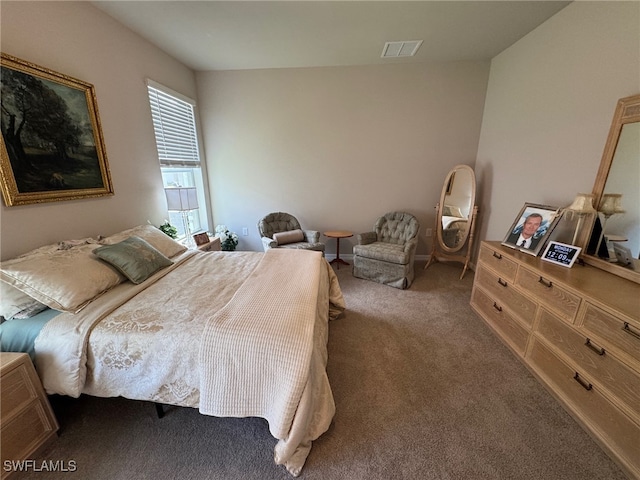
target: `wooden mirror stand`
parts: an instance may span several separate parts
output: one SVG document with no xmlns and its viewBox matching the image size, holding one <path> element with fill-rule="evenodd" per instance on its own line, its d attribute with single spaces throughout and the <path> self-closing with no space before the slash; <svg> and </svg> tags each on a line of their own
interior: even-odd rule
<svg viewBox="0 0 640 480">
<path fill-rule="evenodd" d="M 428 268 L 432 264 L 439 260 L 462 262 L 464 266 L 460 279 L 464 277 L 471 258 L 474 236 L 474 229 L 478 208 L 475 204 L 476 184 L 474 170 L 466 165 L 458 165 L 452 169 L 446 177 L 440 198 L 440 202 L 436 205 L 436 215 L 435 236 L 429 260 L 424 268 Z"/>
</svg>

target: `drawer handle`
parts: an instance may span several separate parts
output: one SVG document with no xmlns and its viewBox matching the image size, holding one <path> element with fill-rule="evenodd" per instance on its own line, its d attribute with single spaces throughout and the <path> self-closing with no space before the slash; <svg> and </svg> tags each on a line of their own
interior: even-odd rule
<svg viewBox="0 0 640 480">
<path fill-rule="evenodd" d="M 493 256 L 499 260 L 503 259 L 502 258 L 502 255 L 494 251 L 493 254 Z"/>
<path fill-rule="evenodd" d="M 592 390 L 592 384 L 588 383 L 581 379 L 578 373 L 579 372 L 576 372 L 573 378 L 584 388 L 588 391 Z"/>
<path fill-rule="evenodd" d="M 624 322 L 623 330 L 627 333 L 628 333 L 638 338 L 640 338 L 640 333 L 636 332 L 631 329 L 631 327 L 628 322 Z"/>
<path fill-rule="evenodd" d="M 498 303 L 494 302 L 493 306 L 497 311 L 502 312 L 502 307 L 497 305 L 497 304 Z"/>
<path fill-rule="evenodd" d="M 545 280 L 542 276 L 540 276 L 538 282 L 542 284 L 548 288 L 552 288 L 553 285 L 551 281 L 549 281 Z"/>
<path fill-rule="evenodd" d="M 501 286 L 506 287 L 508 286 L 507 282 L 503 280 L 500 278 L 498 278 L 498 282 Z"/>
<path fill-rule="evenodd" d="M 595 352 L 599 355 L 601 355 L 601 356 L 605 354 L 605 349 L 603 348 L 599 348 L 592 344 L 589 338 L 586 338 L 586 340 L 585 345 L 589 348 Z"/>
</svg>

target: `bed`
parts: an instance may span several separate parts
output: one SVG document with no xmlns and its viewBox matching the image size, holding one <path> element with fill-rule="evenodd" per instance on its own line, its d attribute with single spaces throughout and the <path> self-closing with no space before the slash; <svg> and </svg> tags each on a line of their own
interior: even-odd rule
<svg viewBox="0 0 640 480">
<path fill-rule="evenodd" d="M 272 249 L 267 252 L 206 252 L 188 250 L 148 224 L 105 238 L 62 242 L 1 263 L 2 289 L 9 289 L 14 297 L 27 296 L 26 303 L 40 304 L 14 315 L 2 324 L 2 346 L 12 342 L 31 354 L 46 392 L 76 397 L 83 394 L 105 397 L 121 396 L 126 398 L 196 408 L 203 414 L 228 417 L 261 417 L 267 420 L 271 434 L 278 440 L 273 458 L 293 475 L 298 477 L 314 441 L 327 430 L 336 411 L 326 370 L 328 325 L 345 307 L 336 276 L 320 252 Z M 13 310 L 26 306 L 13 299 Z"/>
</svg>

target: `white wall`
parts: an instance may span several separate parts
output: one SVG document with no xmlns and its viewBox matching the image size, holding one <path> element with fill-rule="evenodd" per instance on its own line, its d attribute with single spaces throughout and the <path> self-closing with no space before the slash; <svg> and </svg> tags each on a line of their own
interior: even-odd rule
<svg viewBox="0 0 640 480">
<path fill-rule="evenodd" d="M 463 63 L 210 72 L 197 74 L 200 116 L 205 127 L 204 140 L 208 158 L 214 220 L 239 233 L 247 226 L 250 236 L 240 236 L 240 249 L 262 250 L 256 223 L 270 211 L 284 211 L 294 214 L 305 229 L 369 231 L 379 216 L 389 211 L 404 210 L 416 215 L 422 226 L 418 254 L 429 253 L 425 230 L 434 226 L 434 211 L 447 173 L 455 164 L 465 163 L 473 166 L 477 150 L 488 72 L 488 63 Z M 350 252 L 350 239 L 341 242 L 341 251 Z M 335 253 L 335 242 L 327 241 L 327 253 Z"/>
<path fill-rule="evenodd" d="M 2 259 L 43 244 L 84 235 L 106 234 L 149 220 L 159 224 L 166 215 L 144 82 L 147 76 L 191 97 L 198 97 L 211 176 L 214 220 L 240 233 L 243 226 L 249 227 L 250 237 L 241 237 L 241 248 L 260 250 L 255 224 L 269 210 L 289 210 L 309 228 L 368 230 L 380 212 L 402 208 L 418 215 L 424 230 L 433 226 L 433 209 L 447 172 L 456 163 L 476 164 L 481 212 L 481 238 L 502 239 L 524 201 L 567 205 L 577 192 L 591 190 L 617 98 L 640 92 L 639 2 L 574 2 L 492 61 L 483 119 L 488 66 L 484 64 L 451 64 L 202 73 L 196 75 L 86 2 L 0 2 L 2 51 L 95 85 L 109 163 L 116 193 L 114 197 L 14 207 L 0 207 Z M 423 232 L 419 253 L 429 252 Z"/>
<path fill-rule="evenodd" d="M 195 74 L 88 3 L 82 2 L 12 2 L 3 0 L 0 4 L 2 19 L 0 45 L 2 52 L 93 84 L 95 89 L 115 195 L 110 197 L 10 207 L 2 205 L 0 213 L 1 230 L 0 237 L 1 258 L 6 259 L 35 247 L 64 239 L 112 233 L 148 221 L 159 225 L 167 215 L 148 102 L 145 81 L 148 77 L 188 96 L 196 97 Z"/>
<path fill-rule="evenodd" d="M 576 193 L 592 191 L 617 100 L 640 92 L 640 2 L 574 2 L 508 49 L 492 60 L 490 76 L 476 166 L 480 192 L 481 224 L 480 235 L 481 239 L 502 240 L 525 201 L 564 207 L 571 203 Z"/>
</svg>

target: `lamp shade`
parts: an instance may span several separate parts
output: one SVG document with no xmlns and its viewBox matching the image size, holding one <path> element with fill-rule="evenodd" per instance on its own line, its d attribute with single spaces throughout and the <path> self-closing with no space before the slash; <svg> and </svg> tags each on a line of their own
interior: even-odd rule
<svg viewBox="0 0 640 480">
<path fill-rule="evenodd" d="M 622 207 L 621 200 L 622 194 L 603 194 L 598 210 L 599 211 L 606 215 L 611 215 L 615 214 L 624 213 L 625 211 Z"/>
<path fill-rule="evenodd" d="M 167 199 L 168 211 L 188 211 L 198 208 L 197 191 L 195 187 L 175 187 L 171 188 L 165 188 L 165 194 Z"/>
<path fill-rule="evenodd" d="M 595 213 L 596 211 L 593 206 L 594 195 L 592 194 L 578 193 L 575 198 L 573 202 L 567 209 L 574 212 L 578 214 L 584 214 Z"/>
</svg>

